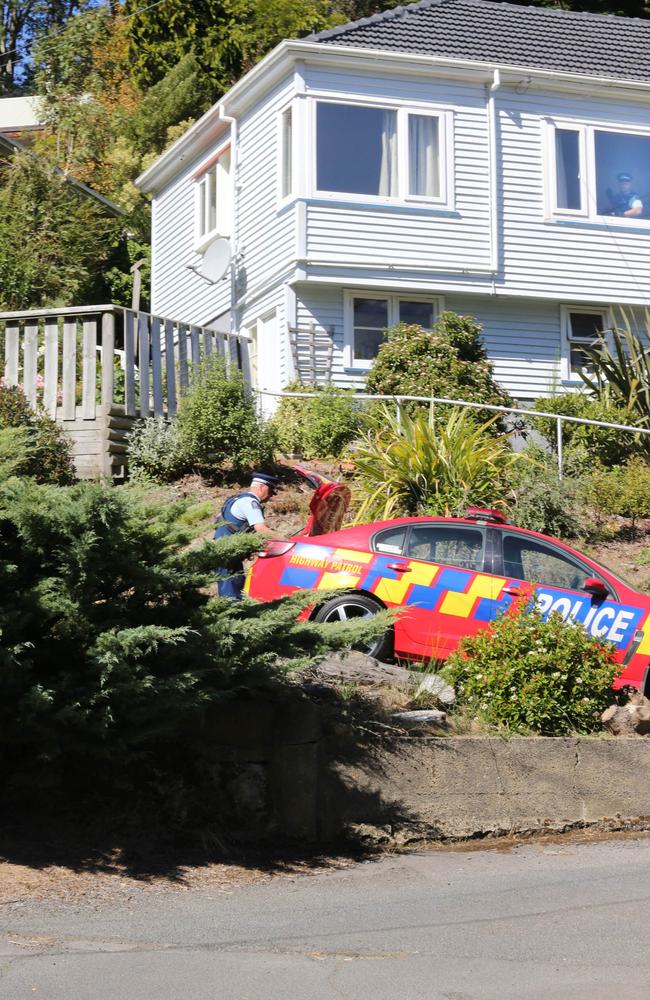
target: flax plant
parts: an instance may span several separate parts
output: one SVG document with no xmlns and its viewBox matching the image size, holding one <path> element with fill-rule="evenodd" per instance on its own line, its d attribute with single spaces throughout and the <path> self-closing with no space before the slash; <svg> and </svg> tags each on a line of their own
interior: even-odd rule
<svg viewBox="0 0 650 1000">
<path fill-rule="evenodd" d="M 436 421 L 433 414 L 419 411 L 412 415 L 404 413 L 398 418 L 386 405 L 381 415 L 380 430 L 370 434 L 354 453 L 359 485 L 356 523 L 422 514 L 451 516 L 463 513 L 468 504 L 503 507 L 509 498 L 508 472 L 521 457 L 512 451 L 505 436 L 495 437 L 489 433 L 496 417 L 477 427 L 474 416 L 467 410 L 452 408 L 443 420 Z"/>
</svg>

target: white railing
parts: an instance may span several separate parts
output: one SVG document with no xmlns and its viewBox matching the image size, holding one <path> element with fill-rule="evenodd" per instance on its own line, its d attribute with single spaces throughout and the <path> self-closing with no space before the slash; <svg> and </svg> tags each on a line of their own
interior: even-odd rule
<svg viewBox="0 0 650 1000">
<path fill-rule="evenodd" d="M 507 414 L 515 414 L 524 416 L 529 420 L 539 418 L 550 418 L 556 422 L 556 442 L 559 480 L 563 478 L 563 422 L 593 426 L 641 434 L 650 434 L 650 428 L 645 428 L 559 414 L 536 410 L 479 403 L 432 396 L 400 395 L 390 396 L 378 394 L 355 393 L 353 398 L 361 400 L 374 400 L 394 403 L 396 407 L 397 419 L 401 418 L 401 405 L 406 402 L 428 403 L 431 409 L 438 404 L 443 404 Z M 296 391 L 271 392 L 259 389 L 255 391 L 260 395 L 278 398 L 313 398 L 317 393 Z"/>
</svg>

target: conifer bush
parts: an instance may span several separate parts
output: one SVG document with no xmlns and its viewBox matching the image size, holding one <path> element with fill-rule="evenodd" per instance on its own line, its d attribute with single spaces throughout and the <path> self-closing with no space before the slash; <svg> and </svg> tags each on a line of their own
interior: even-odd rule
<svg viewBox="0 0 650 1000">
<path fill-rule="evenodd" d="M 22 390 L 17 386 L 6 386 L 0 383 L 0 429 L 21 428 L 25 431 L 29 446 L 22 454 L 21 461 L 15 464 L 14 474 L 32 477 L 39 483 L 52 483 L 63 485 L 74 483 L 75 477 L 70 444 L 57 424 L 45 412 L 32 410 Z"/>
<path fill-rule="evenodd" d="M 612 699 L 611 685 L 622 668 L 614 661 L 612 644 L 592 637 L 577 623 L 566 621 L 554 613 L 545 622 L 538 608 L 523 600 L 484 630 L 462 639 L 456 651 L 449 657 L 443 670 L 444 676 L 455 687 L 459 707 L 464 707 L 485 724 L 514 733 L 553 736 L 593 732 L 601 729 L 600 716 Z"/>
<path fill-rule="evenodd" d="M 387 627 L 379 620 L 324 625 L 297 620 L 300 610 L 311 601 L 307 593 L 269 604 L 214 599 L 213 566 L 234 564 L 264 542 L 251 534 L 186 546 L 194 533 L 192 524 L 183 523 L 184 503 L 148 502 L 130 487 L 114 488 L 85 483 L 65 488 L 37 485 L 31 480 L 11 479 L 0 484 L 0 764 L 5 781 L 26 782 L 27 773 L 65 783 L 86 770 L 95 778 L 116 769 L 123 773 L 134 764 L 152 774 L 164 754 L 181 768 L 204 712 L 232 689 L 266 682 L 332 648 L 342 648 Z"/>
</svg>

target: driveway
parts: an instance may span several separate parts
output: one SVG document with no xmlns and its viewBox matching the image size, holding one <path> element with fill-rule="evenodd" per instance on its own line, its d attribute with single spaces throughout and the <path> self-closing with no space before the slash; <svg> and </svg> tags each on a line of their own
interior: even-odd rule
<svg viewBox="0 0 650 1000">
<path fill-rule="evenodd" d="M 344 869 L 230 888 L 132 890 L 126 896 L 7 903 L 0 909 L 0 996 L 5 1000 L 41 997 L 53 1000 L 331 1000 L 337 998 L 388 1000 L 646 1000 L 650 994 L 650 839 L 627 839 L 591 843 L 532 843 L 503 850 L 435 850 L 356 864 Z"/>
</svg>

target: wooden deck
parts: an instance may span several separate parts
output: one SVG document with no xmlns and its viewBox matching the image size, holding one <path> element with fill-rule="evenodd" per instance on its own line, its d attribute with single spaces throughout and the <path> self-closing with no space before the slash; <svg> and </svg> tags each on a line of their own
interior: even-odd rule
<svg viewBox="0 0 650 1000">
<path fill-rule="evenodd" d="M 247 338 L 111 305 L 0 313 L 0 344 L 4 358 L 4 384 L 21 386 L 32 407 L 43 410 L 60 424 L 71 440 L 77 475 L 83 479 L 122 478 L 127 474 L 128 433 L 137 417 L 175 418 L 181 398 L 202 362 L 211 356 L 223 356 L 227 367 L 236 366 L 248 377 L 248 347 Z"/>
</svg>

